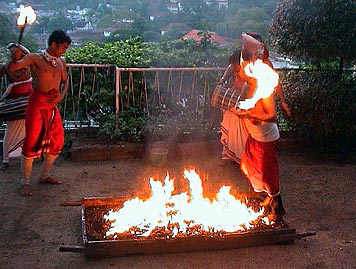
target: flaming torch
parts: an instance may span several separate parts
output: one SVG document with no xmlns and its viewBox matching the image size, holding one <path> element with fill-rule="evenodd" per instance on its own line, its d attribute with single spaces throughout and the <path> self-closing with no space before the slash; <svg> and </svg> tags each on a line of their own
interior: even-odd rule
<svg viewBox="0 0 356 269">
<path fill-rule="evenodd" d="M 27 24 L 33 24 L 36 19 L 36 15 L 32 7 L 30 6 L 26 6 L 28 7 L 22 7 L 20 10 L 20 14 L 17 20 L 17 25 L 18 25 L 20 29 L 20 33 L 19 37 L 18 44 L 21 44 L 22 39 L 24 31 L 25 28 Z"/>
</svg>

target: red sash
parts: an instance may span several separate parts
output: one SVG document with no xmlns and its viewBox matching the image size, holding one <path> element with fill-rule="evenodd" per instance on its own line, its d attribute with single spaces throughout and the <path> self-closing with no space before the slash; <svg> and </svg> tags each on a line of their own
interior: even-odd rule
<svg viewBox="0 0 356 269">
<path fill-rule="evenodd" d="M 279 194 L 279 168 L 277 154 L 278 144 L 278 140 L 270 142 L 260 142 L 255 140 L 249 135 L 246 142 L 245 149 L 242 155 L 241 160 L 241 169 L 247 178 L 254 189 L 256 191 L 260 192 L 264 191 L 271 195 Z"/>
<path fill-rule="evenodd" d="M 47 153 L 57 155 L 61 152 L 64 144 L 64 132 L 61 115 L 56 105 L 51 103 L 47 103 L 47 99 L 54 96 L 56 93 L 52 92 L 47 94 L 41 93 L 37 91 L 33 91 L 29 98 L 29 101 L 26 114 L 25 121 L 26 136 L 23 147 L 23 155 L 28 158 L 36 158 L 40 157 L 42 153 Z"/>
</svg>

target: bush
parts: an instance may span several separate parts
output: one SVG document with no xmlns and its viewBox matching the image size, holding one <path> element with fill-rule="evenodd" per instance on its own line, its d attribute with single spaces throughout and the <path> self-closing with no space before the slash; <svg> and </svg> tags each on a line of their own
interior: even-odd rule
<svg viewBox="0 0 356 269">
<path fill-rule="evenodd" d="M 316 70 L 301 70 L 287 73 L 282 82 L 284 88 L 286 92 L 286 97 L 292 109 L 292 115 L 288 120 L 291 128 L 299 135 L 314 145 L 323 147 L 334 152 L 345 152 L 350 151 L 355 148 L 356 134 L 356 95 L 355 78 L 350 74 L 340 74 L 339 70 L 327 68 Z"/>
<path fill-rule="evenodd" d="M 138 116 L 137 111 L 129 110 L 128 111 L 122 112 L 117 115 L 113 112 L 105 114 L 99 114 L 95 119 L 99 124 L 100 128 L 98 128 L 98 135 L 99 141 L 104 142 L 113 143 L 113 144 L 121 142 L 137 142 L 141 141 L 142 137 L 142 126 L 144 126 L 146 119 L 144 115 Z"/>
</svg>

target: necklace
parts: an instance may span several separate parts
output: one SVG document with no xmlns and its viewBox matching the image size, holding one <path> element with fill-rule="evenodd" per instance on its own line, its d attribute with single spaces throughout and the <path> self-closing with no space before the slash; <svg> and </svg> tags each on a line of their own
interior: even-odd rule
<svg viewBox="0 0 356 269">
<path fill-rule="evenodd" d="M 46 60 L 52 64 L 52 66 L 55 66 L 53 67 L 57 66 L 57 60 L 58 58 L 54 56 L 53 56 L 50 54 L 45 50 L 42 54 Z"/>
</svg>

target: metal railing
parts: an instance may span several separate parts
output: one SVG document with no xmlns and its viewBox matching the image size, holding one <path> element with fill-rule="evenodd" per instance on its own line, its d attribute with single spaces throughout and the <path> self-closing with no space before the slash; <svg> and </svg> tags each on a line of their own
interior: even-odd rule
<svg viewBox="0 0 356 269">
<path fill-rule="evenodd" d="M 130 108 L 135 108 L 145 112 L 148 116 L 158 116 L 162 113 L 171 113 L 172 116 L 177 115 L 203 120 L 220 117 L 220 112 L 210 106 L 210 99 L 213 91 L 225 68 L 122 68 L 111 65 L 77 64 L 68 64 L 69 90 L 63 105 L 62 114 L 66 128 L 79 128 L 88 126 L 95 124 L 91 119 L 90 113 L 87 113 L 90 105 L 94 97 L 97 100 L 103 99 L 103 107 L 97 108 L 98 111 L 113 111 L 118 114 Z"/>
<path fill-rule="evenodd" d="M 204 67 L 188 68 L 121 68 L 114 65 L 102 64 L 67 64 L 67 69 L 69 84 L 68 92 L 64 101 L 60 104 L 60 108 L 65 129 L 76 129 L 97 126 L 92 114 L 113 112 L 119 114 L 129 109 L 136 109 L 145 113 L 149 116 L 161 117 L 176 117 L 193 119 L 199 122 L 219 122 L 222 113 L 217 109 L 210 106 L 211 97 L 217 83 L 226 69 L 217 67 L 208 68 Z M 7 84 L 6 77 L 2 77 L 0 86 L 3 90 Z"/>
<path fill-rule="evenodd" d="M 69 87 L 65 100 L 60 105 L 65 128 L 79 128 L 97 125 L 93 120 L 93 113 L 105 113 L 109 111 L 119 114 L 130 108 L 140 109 L 150 116 L 186 117 L 200 121 L 218 121 L 221 116 L 220 111 L 210 106 L 211 97 L 217 83 L 225 69 L 217 67 L 207 68 L 200 67 L 194 68 L 121 68 L 114 65 L 96 64 L 67 64 L 68 71 Z M 2 77 L 0 83 L 1 89 L 5 88 L 7 84 L 6 78 Z M 287 72 L 292 69 L 280 68 L 278 72 Z M 93 104 L 99 105 L 99 107 L 93 108 Z"/>
</svg>

